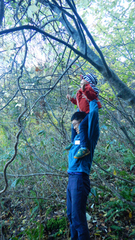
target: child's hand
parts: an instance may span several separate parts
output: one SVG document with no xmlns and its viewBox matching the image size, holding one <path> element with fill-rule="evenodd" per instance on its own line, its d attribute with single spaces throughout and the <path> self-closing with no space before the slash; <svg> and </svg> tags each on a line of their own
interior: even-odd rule
<svg viewBox="0 0 135 240">
<path fill-rule="evenodd" d="M 71 100 L 71 95 L 69 94 L 67 94 L 66 98 L 69 100 Z"/>
</svg>

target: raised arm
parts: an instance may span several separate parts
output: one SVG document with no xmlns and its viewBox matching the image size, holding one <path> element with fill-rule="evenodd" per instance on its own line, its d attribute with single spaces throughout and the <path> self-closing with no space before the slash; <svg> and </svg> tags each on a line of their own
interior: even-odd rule
<svg viewBox="0 0 135 240">
<path fill-rule="evenodd" d="M 88 138 L 90 142 L 90 145 L 92 141 L 94 144 L 95 145 L 96 145 L 99 137 L 99 123 L 98 108 L 97 100 L 92 100 L 94 101 L 91 101 L 89 105 L 90 105 L 90 110 L 88 118 Z"/>
<path fill-rule="evenodd" d="M 77 105 L 77 102 L 75 98 L 72 98 L 70 94 L 67 94 L 66 98 L 72 102 L 73 104 Z"/>
</svg>

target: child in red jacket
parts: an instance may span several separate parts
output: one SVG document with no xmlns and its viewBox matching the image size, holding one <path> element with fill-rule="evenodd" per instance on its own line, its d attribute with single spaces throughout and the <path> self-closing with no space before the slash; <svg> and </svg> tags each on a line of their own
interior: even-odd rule
<svg viewBox="0 0 135 240">
<path fill-rule="evenodd" d="M 97 100 L 98 107 L 99 109 L 102 107 L 100 102 L 98 98 L 99 92 L 98 88 L 95 85 L 97 84 L 97 80 L 96 76 L 91 73 L 87 74 L 89 75 L 79 76 L 81 77 L 81 81 L 80 83 L 81 87 L 78 91 L 76 95 L 76 98 L 72 98 L 68 93 L 66 97 L 69 100 L 74 104 L 78 106 L 79 110 L 79 111 L 84 112 L 87 114 L 89 113 L 89 102 L 95 99 Z M 80 145 L 81 147 L 77 153 L 77 154 L 73 157 L 78 159 L 83 157 L 89 154 L 90 152 L 87 146 L 88 140 L 88 117 L 86 114 L 86 116 L 80 124 L 79 127 L 80 141 Z M 68 150 L 72 147 L 74 138 L 76 135 L 77 134 L 74 128 L 72 126 L 72 132 L 71 141 L 72 141 L 70 145 L 69 145 L 64 149 Z"/>
</svg>

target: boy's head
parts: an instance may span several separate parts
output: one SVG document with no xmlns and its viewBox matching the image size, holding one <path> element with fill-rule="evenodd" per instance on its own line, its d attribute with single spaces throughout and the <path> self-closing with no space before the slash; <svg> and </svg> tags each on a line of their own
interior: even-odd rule
<svg viewBox="0 0 135 240">
<path fill-rule="evenodd" d="M 84 112 L 76 112 L 72 115 L 71 119 L 73 126 L 77 133 L 78 135 L 79 133 L 79 125 L 84 118 L 85 118 L 87 114 Z"/>
<path fill-rule="evenodd" d="M 86 75 L 80 75 L 81 81 L 83 80 L 94 85 L 98 84 L 97 83 L 97 79 L 95 75 L 91 73 L 90 73 Z"/>
</svg>

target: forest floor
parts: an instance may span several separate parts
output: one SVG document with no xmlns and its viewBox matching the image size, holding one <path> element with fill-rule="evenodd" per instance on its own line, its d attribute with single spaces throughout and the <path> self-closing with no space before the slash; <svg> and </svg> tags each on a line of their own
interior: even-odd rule
<svg viewBox="0 0 135 240">
<path fill-rule="evenodd" d="M 2 195 L 1 202 L 1 223 L 0 221 L 1 229 L 1 240 L 14 240 L 18 239 L 29 240 L 47 240 L 60 239 L 58 240 L 70 239 L 69 225 L 66 214 L 66 199 L 63 199 L 61 204 L 58 204 L 50 202 L 50 204 L 42 199 L 35 200 L 31 199 L 19 198 L 15 198 L 9 190 L 5 195 Z M 95 240 L 109 239 L 118 240 L 135 240 L 135 211 L 131 212 L 130 208 L 119 207 L 120 205 L 116 204 L 119 200 L 108 195 L 104 197 L 99 195 L 95 202 L 91 197 L 88 198 L 87 209 L 88 226 L 90 234 L 90 239 Z"/>
</svg>

